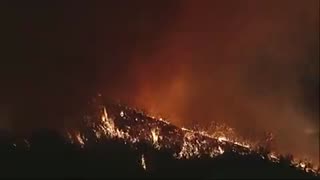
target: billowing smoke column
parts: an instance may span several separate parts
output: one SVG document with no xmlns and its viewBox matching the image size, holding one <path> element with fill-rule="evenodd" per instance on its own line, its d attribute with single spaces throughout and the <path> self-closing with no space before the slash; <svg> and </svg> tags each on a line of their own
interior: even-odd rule
<svg viewBox="0 0 320 180">
<path fill-rule="evenodd" d="M 311 102 L 305 99 L 318 99 L 319 79 L 319 46 L 318 1 L 303 2 L 299 1 L 269 1 L 264 3 L 252 1 L 241 2 L 185 1 L 181 4 L 173 23 L 169 24 L 161 35 L 149 39 L 150 47 L 145 47 L 145 42 L 136 41 L 136 46 L 124 71 L 128 76 L 122 80 L 124 88 L 116 90 L 118 97 L 124 101 L 129 102 L 154 114 L 160 114 L 168 118 L 176 125 L 191 127 L 195 125 L 206 127 L 212 122 L 224 122 L 235 128 L 243 135 L 247 137 L 258 137 L 266 131 L 274 133 L 279 150 L 286 153 L 295 153 L 303 157 L 308 156 L 315 160 L 319 159 L 319 110 L 315 110 L 319 103 L 315 101 Z"/>
</svg>

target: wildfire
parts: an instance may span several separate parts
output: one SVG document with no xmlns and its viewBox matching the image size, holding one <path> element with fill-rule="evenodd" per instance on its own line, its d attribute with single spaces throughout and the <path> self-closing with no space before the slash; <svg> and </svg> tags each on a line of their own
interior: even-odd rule
<svg viewBox="0 0 320 180">
<path fill-rule="evenodd" d="M 226 137 L 222 136 L 217 138 L 219 139 L 218 140 L 219 142 L 228 141 L 228 139 Z"/>
<path fill-rule="evenodd" d="M 218 145 L 219 153 L 222 154 L 224 153 L 224 150 L 219 146 Z"/>
<path fill-rule="evenodd" d="M 278 155 L 277 155 L 273 152 L 272 152 L 268 154 L 269 161 L 270 160 L 274 162 L 279 162 L 280 160 Z"/>
<path fill-rule="evenodd" d="M 151 136 L 152 144 L 156 147 L 154 148 L 160 149 L 161 147 L 158 142 L 158 140 L 162 138 L 159 134 L 159 129 L 157 128 L 153 129 L 151 131 Z"/>
<path fill-rule="evenodd" d="M 144 170 L 146 170 L 147 169 L 145 159 L 143 154 L 142 153 L 141 160 L 141 164 Z"/>
<path fill-rule="evenodd" d="M 78 143 L 82 146 L 85 144 L 84 140 L 82 138 L 80 133 L 79 133 L 77 134 L 76 135 L 76 139 Z"/>
<path fill-rule="evenodd" d="M 241 155 L 244 155 L 256 152 L 255 147 L 248 142 L 242 141 L 236 137 L 232 129 L 224 126 L 217 126 L 216 130 L 211 134 L 206 131 L 196 131 L 185 128 L 179 128 L 162 119 L 155 119 L 142 113 L 139 113 L 135 110 L 119 106 L 120 107 L 103 107 L 100 117 L 100 121 L 96 121 L 89 123 L 89 127 L 93 130 L 97 139 L 103 138 L 119 139 L 133 146 L 140 142 L 144 142 L 148 143 L 157 149 L 169 149 L 174 150 L 173 158 L 182 159 L 198 158 L 202 156 L 209 156 L 213 158 L 223 154 L 227 151 L 236 152 Z M 83 147 L 89 139 L 82 134 L 77 132 L 75 138 L 69 137 L 73 142 L 74 140 Z M 281 157 L 277 154 L 272 152 L 265 156 L 261 155 L 261 159 L 268 159 L 275 163 L 279 163 Z M 297 167 L 305 170 L 315 172 L 314 168 L 307 167 L 305 162 L 300 162 L 292 161 L 292 164 Z M 144 169 L 146 169 L 146 165 L 144 155 L 141 155 L 141 164 Z"/>
<path fill-rule="evenodd" d="M 99 134 L 100 135 L 96 135 L 98 136 L 96 137 L 101 136 L 101 131 L 103 135 L 111 136 L 109 137 L 114 138 L 119 138 L 124 139 L 128 137 L 128 134 L 120 130 L 115 126 L 114 121 L 110 118 L 108 118 L 108 115 L 106 110 L 104 107 L 103 112 L 101 119 L 102 123 L 98 128 L 99 128 L 98 131 L 95 132 Z M 124 117 L 124 114 L 122 110 L 119 116 Z"/>
</svg>

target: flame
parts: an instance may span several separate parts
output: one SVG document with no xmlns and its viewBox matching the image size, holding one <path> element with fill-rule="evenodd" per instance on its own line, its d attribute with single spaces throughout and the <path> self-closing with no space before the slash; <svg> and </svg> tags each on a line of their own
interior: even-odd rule
<svg viewBox="0 0 320 180">
<path fill-rule="evenodd" d="M 200 155 L 199 154 L 199 147 L 197 142 L 197 144 L 193 144 L 192 141 L 193 139 L 194 141 L 194 137 L 193 133 L 187 132 L 185 135 L 182 148 L 178 155 L 178 158 L 180 158 L 184 157 L 189 158 L 195 155 L 196 156 Z"/>
<path fill-rule="evenodd" d="M 115 118 L 108 115 L 106 106 L 103 108 L 100 121 L 96 122 L 91 122 L 90 126 L 95 133 L 97 139 L 104 138 L 119 139 L 129 144 L 134 145 L 138 142 L 145 141 L 157 149 L 175 149 L 177 143 L 181 148 L 177 148 L 173 154 L 173 157 L 180 159 L 198 158 L 202 156 L 209 156 L 212 158 L 216 157 L 225 153 L 228 149 L 237 152 L 241 155 L 245 155 L 251 153 L 256 152 L 255 147 L 252 142 L 244 141 L 237 137 L 232 129 L 225 126 L 225 125 L 216 127 L 213 133 L 204 130 L 198 131 L 185 128 L 177 128 L 177 127 L 166 135 L 163 134 L 162 128 L 169 126 L 175 127 L 168 122 L 163 120 L 162 118 L 158 119 L 151 118 L 149 120 L 147 116 L 137 117 L 130 117 L 130 112 L 127 113 L 124 109 L 117 114 L 121 118 L 117 118 L 117 122 L 115 122 Z M 291 165 L 309 172 L 316 172 L 316 170 L 305 162 L 294 160 L 292 160 Z M 88 140 L 85 136 L 78 132 L 74 138 L 70 135 L 68 136 L 72 142 L 74 140 L 83 147 Z M 268 159 L 275 163 L 280 163 L 280 155 L 274 152 L 270 152 L 267 156 L 261 155 L 261 159 Z M 141 165 L 146 171 L 146 165 L 144 155 L 141 155 Z M 127 125 L 121 128 L 117 125 L 122 123 Z M 125 124 L 129 122 L 133 124 Z M 179 138 L 181 134 L 183 136 Z"/>
<path fill-rule="evenodd" d="M 160 149 L 161 147 L 158 142 L 160 138 L 161 139 L 163 137 L 159 136 L 159 129 L 157 128 L 155 128 L 151 130 L 151 132 L 152 144 L 156 147 L 154 148 Z"/>
<path fill-rule="evenodd" d="M 76 135 L 76 139 L 78 143 L 82 146 L 85 144 L 84 140 L 82 138 L 80 133 L 77 133 Z"/>
<path fill-rule="evenodd" d="M 224 141 L 228 141 L 228 139 L 226 137 L 222 136 L 220 137 L 218 137 L 218 141 L 223 142 Z"/>
<path fill-rule="evenodd" d="M 224 150 L 219 146 L 218 145 L 219 153 L 222 154 L 224 153 Z"/>
<path fill-rule="evenodd" d="M 280 160 L 279 155 L 278 155 L 274 152 L 272 152 L 268 154 L 269 161 L 270 160 L 274 162 L 278 162 L 276 163 L 280 162 Z"/>
<path fill-rule="evenodd" d="M 104 108 L 103 111 L 102 118 L 101 116 L 102 124 L 98 127 L 98 131 L 96 131 L 96 133 L 97 137 L 101 136 L 101 134 L 110 136 L 112 138 L 117 138 L 126 139 L 128 136 L 128 134 L 120 130 L 116 127 L 114 122 L 112 118 L 109 118 L 107 112 L 106 108 Z M 122 117 L 124 116 L 122 111 L 121 110 L 120 116 Z"/>
<path fill-rule="evenodd" d="M 147 169 L 145 160 L 144 155 L 143 153 L 141 156 L 141 164 L 144 170 L 146 170 Z"/>
</svg>

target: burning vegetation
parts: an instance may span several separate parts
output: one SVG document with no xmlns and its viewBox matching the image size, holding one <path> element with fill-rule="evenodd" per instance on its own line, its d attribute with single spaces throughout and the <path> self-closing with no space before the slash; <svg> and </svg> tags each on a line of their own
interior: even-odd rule
<svg viewBox="0 0 320 180">
<path fill-rule="evenodd" d="M 13 138 L 0 143 L 6 152 L 2 154 L 4 160 L 1 168 L 6 170 L 3 176 L 47 176 L 54 171 L 59 173 L 53 176 L 80 176 L 93 177 L 120 176 L 183 177 L 273 177 L 319 177 L 319 171 L 310 163 L 296 160 L 291 156 L 282 156 L 258 144 L 243 141 L 236 137 L 232 129 L 225 126 L 217 126 L 214 133 L 177 127 L 161 118 L 152 117 L 138 110 L 114 103 L 104 103 L 89 115 L 85 116 L 83 126 L 77 130 L 66 130 L 61 137 L 49 132 L 41 132 L 28 138 Z M 13 171 L 18 172 L 16 168 L 20 168 L 21 173 L 9 173 Z M 36 166 L 30 166 L 29 162 L 35 162 Z M 39 170 L 42 174 L 38 175 Z"/>
<path fill-rule="evenodd" d="M 265 160 L 277 164 L 285 162 L 289 166 L 315 175 L 319 173 L 313 165 L 309 162 L 305 162 L 295 159 L 290 155 L 284 156 L 270 150 L 268 142 L 272 140 L 272 134 L 269 134 L 264 145 L 247 141 L 237 137 L 232 128 L 222 125 L 215 124 L 213 133 L 209 133 L 205 131 L 188 129 L 184 128 L 179 128 L 166 121 L 161 118 L 156 118 L 146 114 L 144 112 L 118 104 L 114 103 L 110 104 L 105 104 L 100 107 L 95 118 L 93 117 L 87 119 L 86 124 L 84 131 L 80 131 L 75 136 L 69 135 L 70 140 L 83 147 L 86 145 L 86 142 L 95 141 L 102 139 L 116 139 L 122 141 L 130 146 L 134 149 L 139 149 L 141 144 L 147 144 L 151 146 L 155 149 L 170 152 L 173 157 L 177 159 L 182 159 L 213 158 L 217 158 L 225 153 L 233 153 L 242 156 L 258 156 L 261 160 Z M 147 170 L 144 154 L 141 154 L 141 164 L 144 169 Z M 93 136 L 88 134 L 88 129 L 93 131 Z"/>
</svg>

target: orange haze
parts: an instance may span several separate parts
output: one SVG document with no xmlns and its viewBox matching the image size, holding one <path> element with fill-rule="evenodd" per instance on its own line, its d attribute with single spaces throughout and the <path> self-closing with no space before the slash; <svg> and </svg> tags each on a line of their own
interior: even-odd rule
<svg viewBox="0 0 320 180">
<path fill-rule="evenodd" d="M 243 1 L 197 1 L 191 0 L 182 2 L 177 15 L 165 31 L 150 42 L 151 52 L 146 52 L 138 40 L 129 64 L 128 77 L 122 82 L 136 85 L 117 91 L 119 98 L 136 106 L 165 117 L 175 124 L 181 126 L 192 126 L 196 124 L 205 127 L 213 121 L 226 123 L 237 129 L 240 134 L 248 137 L 257 136 L 266 131 L 270 131 L 275 134 L 278 147 L 281 151 L 311 157 L 316 161 L 319 157 L 319 137 L 310 136 L 306 131 L 319 132 L 317 120 L 319 116 L 310 115 L 300 106 L 303 92 L 299 79 L 302 73 L 310 63 L 318 63 L 319 58 L 307 58 L 309 53 L 318 54 L 317 50 L 310 52 L 309 47 L 319 46 L 318 36 L 319 30 L 319 1 L 313 1 Z M 316 65 L 309 70 L 316 73 L 309 75 L 318 79 Z"/>
</svg>

